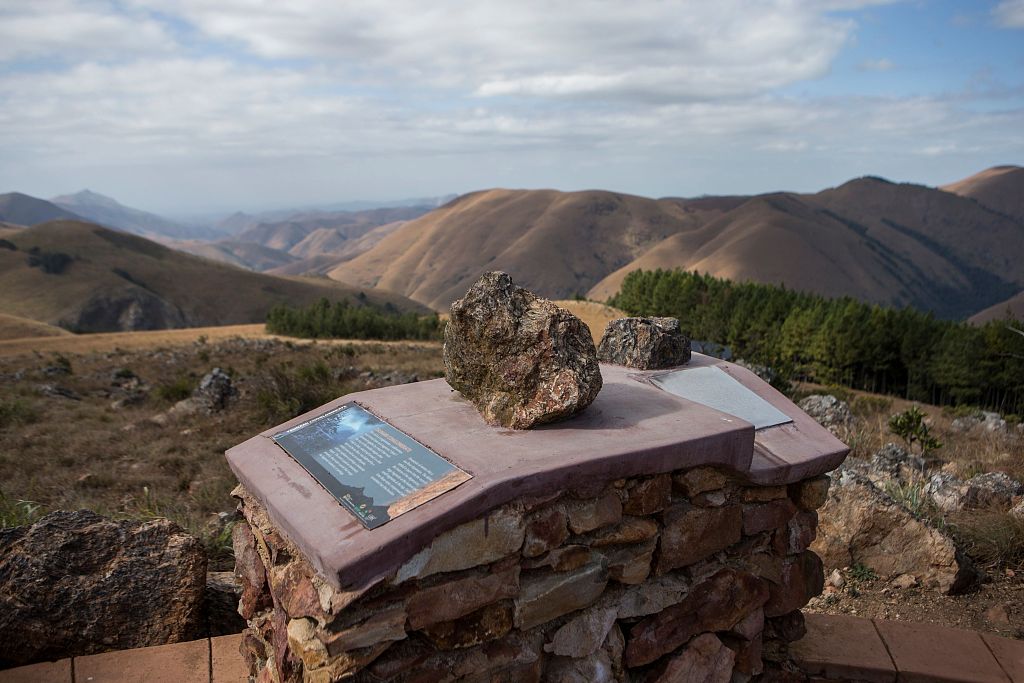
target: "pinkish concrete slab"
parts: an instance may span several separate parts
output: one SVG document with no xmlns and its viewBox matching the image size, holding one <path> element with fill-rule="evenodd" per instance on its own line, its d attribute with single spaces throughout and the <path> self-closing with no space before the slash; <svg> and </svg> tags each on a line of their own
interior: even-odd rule
<svg viewBox="0 0 1024 683">
<path fill-rule="evenodd" d="M 929 624 L 876 620 L 875 624 L 897 667 L 899 683 L 1009 683 L 1010 680 L 982 638 L 978 633 Z"/>
<path fill-rule="evenodd" d="M 235 634 L 210 638 L 211 668 L 212 677 L 210 683 L 248 683 L 248 669 L 240 652 L 240 644 L 244 634 Z"/>
<path fill-rule="evenodd" d="M 74 661 L 75 682 L 108 683 L 123 683 L 130 681 L 153 683 L 208 683 L 210 678 L 209 640 L 201 640 L 76 657 Z"/>
<path fill-rule="evenodd" d="M 0 683 L 72 683 L 71 659 L 64 659 L 56 662 L 44 662 L 0 671 Z"/>
<path fill-rule="evenodd" d="M 989 634 L 982 634 L 983 639 L 1004 671 L 1013 683 L 1024 683 L 1024 641 L 1005 638 Z"/>
<path fill-rule="evenodd" d="M 516 431 L 485 425 L 475 408 L 442 379 L 350 394 L 260 434 L 226 452 L 229 464 L 245 487 L 265 505 L 271 517 L 330 583 L 343 590 L 359 590 L 388 574 L 430 542 L 438 534 L 520 496 L 537 495 L 594 482 L 707 465 L 726 467 L 764 484 L 787 483 L 833 469 L 845 456 L 847 448 L 754 374 L 737 367 L 695 353 L 691 366 L 717 365 L 791 417 L 795 422 L 754 432 L 752 424 L 663 391 L 648 381 L 652 372 L 640 372 L 617 366 L 601 365 L 604 387 L 592 406 L 571 420 L 526 431 Z M 296 462 L 271 440 L 271 435 L 330 410 L 347 401 L 355 401 L 471 474 L 473 479 L 372 531 L 364 529 Z M 755 451 L 761 454 L 751 470 Z"/>
<path fill-rule="evenodd" d="M 790 650 L 801 669 L 812 676 L 819 676 L 827 680 L 854 680 L 872 683 L 895 683 L 897 676 L 896 668 L 871 620 L 849 616 L 827 615 L 808 613 L 805 617 L 807 632 L 804 638 L 790 645 Z"/>
</svg>

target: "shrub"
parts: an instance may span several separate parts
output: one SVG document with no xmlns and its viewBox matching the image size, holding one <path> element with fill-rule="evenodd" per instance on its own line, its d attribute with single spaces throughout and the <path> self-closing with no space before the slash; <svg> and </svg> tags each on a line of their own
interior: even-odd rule
<svg viewBox="0 0 1024 683">
<path fill-rule="evenodd" d="M 163 384 L 157 387 L 155 391 L 156 395 L 161 399 L 168 402 L 173 403 L 189 398 L 194 390 L 196 385 L 194 380 L 187 376 L 182 376 L 169 383 Z"/>
<path fill-rule="evenodd" d="M 255 399 L 263 420 L 269 423 L 278 423 L 292 418 L 319 406 L 347 392 L 349 388 L 345 382 L 334 377 L 329 368 L 323 361 L 317 361 L 311 364 L 295 367 L 287 363 L 268 368 L 255 382 Z"/>
<path fill-rule="evenodd" d="M 33 523 L 43 516 L 41 505 L 33 501 L 25 500 L 11 500 L 0 490 L 0 529 L 27 525 Z"/>
<path fill-rule="evenodd" d="M 38 420 L 38 414 L 32 405 L 27 401 L 23 399 L 12 399 L 10 400 L 0 400 L 0 429 L 17 424 L 25 424 L 34 422 Z"/>
<path fill-rule="evenodd" d="M 34 247 L 28 255 L 27 260 L 28 267 L 37 267 L 45 273 L 50 274 L 61 274 L 74 259 L 70 255 L 60 252 L 46 252 Z"/>
<path fill-rule="evenodd" d="M 924 421 L 925 414 L 916 406 L 912 407 L 900 413 L 893 414 L 890 418 L 888 424 L 890 431 L 904 440 L 911 450 L 916 442 L 919 445 L 922 453 L 941 448 L 942 444 L 930 433 L 930 429 Z"/>
<path fill-rule="evenodd" d="M 1024 561 L 1024 520 L 1006 512 L 988 511 L 974 511 L 956 516 L 951 529 L 966 554 L 982 566 L 989 567 L 1004 565 L 1019 567 Z"/>
</svg>

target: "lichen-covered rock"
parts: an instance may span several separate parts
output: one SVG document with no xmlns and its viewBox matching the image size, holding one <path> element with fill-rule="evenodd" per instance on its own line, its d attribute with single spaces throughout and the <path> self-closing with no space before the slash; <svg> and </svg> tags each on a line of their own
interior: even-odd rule
<svg viewBox="0 0 1024 683">
<path fill-rule="evenodd" d="M 690 340 L 681 333 L 678 319 L 666 317 L 633 317 L 608 321 L 598 349 L 598 358 L 602 361 L 639 369 L 656 369 L 673 367 L 685 364 L 690 360 L 691 352 Z"/>
<path fill-rule="evenodd" d="M 148 521 L 115 521 L 85 510 L 53 512 L 32 525 L 0 531 L 0 667 L 119 649 L 126 649 L 191 640 L 202 635 L 203 597 L 206 581 L 206 559 L 201 543 L 165 518 Z"/>
<path fill-rule="evenodd" d="M 595 399 L 603 384 L 592 337 L 586 325 L 570 312 L 515 285 L 506 273 L 490 272 L 483 275 L 462 298 L 453 303 L 445 332 L 444 359 L 446 381 L 474 404 L 488 423 L 515 429 L 523 429 L 568 418 L 583 410 Z"/>
<path fill-rule="evenodd" d="M 910 482 L 921 478 L 925 470 L 925 464 L 923 458 L 912 453 L 897 444 L 889 442 L 883 446 L 872 455 L 866 474 L 874 483 L 880 485 L 889 480 L 904 483 Z"/>
<path fill-rule="evenodd" d="M 193 393 L 193 397 L 204 411 L 211 412 L 216 412 L 226 408 L 231 398 L 238 394 L 229 375 L 219 367 L 212 370 L 204 376 Z"/>
<path fill-rule="evenodd" d="M 848 428 L 852 425 L 853 417 L 847 403 L 831 395 L 811 395 L 801 400 L 798 404 L 800 408 L 823 426 L 834 432 Z"/>
<path fill-rule="evenodd" d="M 978 576 L 970 561 L 959 553 L 953 541 L 940 531 L 924 523 L 879 490 L 867 478 L 845 471 L 829 490 L 827 503 L 819 512 L 818 536 L 811 547 L 830 569 L 862 564 L 886 580 L 905 574 L 913 575 L 927 587 L 933 587 L 950 594 L 963 592 L 976 583 Z"/>
</svg>

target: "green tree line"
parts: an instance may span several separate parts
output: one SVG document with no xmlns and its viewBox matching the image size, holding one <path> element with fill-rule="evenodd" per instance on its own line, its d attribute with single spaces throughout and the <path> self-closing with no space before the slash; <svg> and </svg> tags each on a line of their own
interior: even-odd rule
<svg viewBox="0 0 1024 683">
<path fill-rule="evenodd" d="M 1020 322 L 994 321 L 976 327 L 964 322 L 936 319 L 934 315 L 908 308 L 896 309 L 863 303 L 848 297 L 832 299 L 772 285 L 740 283 L 696 273 L 661 270 L 632 272 L 625 278 L 620 292 L 608 302 L 632 315 L 677 317 L 691 338 L 728 345 L 736 356 L 771 368 L 784 377 L 891 394 L 940 405 L 973 405 L 1013 414 L 1024 415 L 1024 336 Z"/>
<path fill-rule="evenodd" d="M 443 323 L 436 314 L 424 316 L 413 313 L 400 313 L 388 304 L 383 309 L 365 305 L 353 305 L 347 300 L 331 302 L 325 297 L 304 308 L 295 308 L 282 305 L 275 306 L 268 313 L 266 324 L 267 331 L 272 333 L 309 338 L 331 338 L 397 340 L 403 339 L 424 340 L 441 339 L 443 332 Z"/>
</svg>

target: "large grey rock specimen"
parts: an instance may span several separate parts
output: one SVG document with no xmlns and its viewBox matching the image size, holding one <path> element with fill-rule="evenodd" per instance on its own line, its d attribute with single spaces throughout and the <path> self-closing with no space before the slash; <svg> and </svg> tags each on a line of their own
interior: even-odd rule
<svg viewBox="0 0 1024 683">
<path fill-rule="evenodd" d="M 679 321 L 675 318 L 665 317 L 632 317 L 609 321 L 598 348 L 598 358 L 602 361 L 639 369 L 656 369 L 673 367 L 687 363 L 690 359 L 691 351 L 690 340 L 681 333 Z"/>
<path fill-rule="evenodd" d="M 193 392 L 193 398 L 198 402 L 199 406 L 207 412 L 216 412 L 226 408 L 231 398 L 238 394 L 234 387 L 230 375 L 217 366 L 203 377 L 199 385 Z"/>
<path fill-rule="evenodd" d="M 963 592 L 975 584 L 979 577 L 971 562 L 959 553 L 953 541 L 940 531 L 920 520 L 878 489 L 866 478 L 852 472 L 844 472 L 830 487 L 826 504 L 818 512 L 819 520 L 817 537 L 810 548 L 820 556 L 827 568 L 842 568 L 861 563 L 886 580 L 905 574 L 913 575 L 924 586 L 937 588 L 945 593 L 954 594 Z"/>
<path fill-rule="evenodd" d="M 114 521 L 86 510 L 53 512 L 32 525 L 0 531 L 0 668 L 116 649 L 126 649 L 188 640 L 203 636 L 203 594 L 206 581 L 206 557 L 200 542 L 166 519 L 146 521 Z"/>
<path fill-rule="evenodd" d="M 474 403 L 488 423 L 516 429 L 527 429 L 535 425 L 566 419 L 586 408 L 596 397 L 603 384 L 589 328 L 575 316 L 551 302 L 515 285 L 509 275 L 501 272 L 487 272 L 474 284 L 463 298 L 453 303 L 445 332 L 444 359 L 447 382 Z"/>
</svg>

